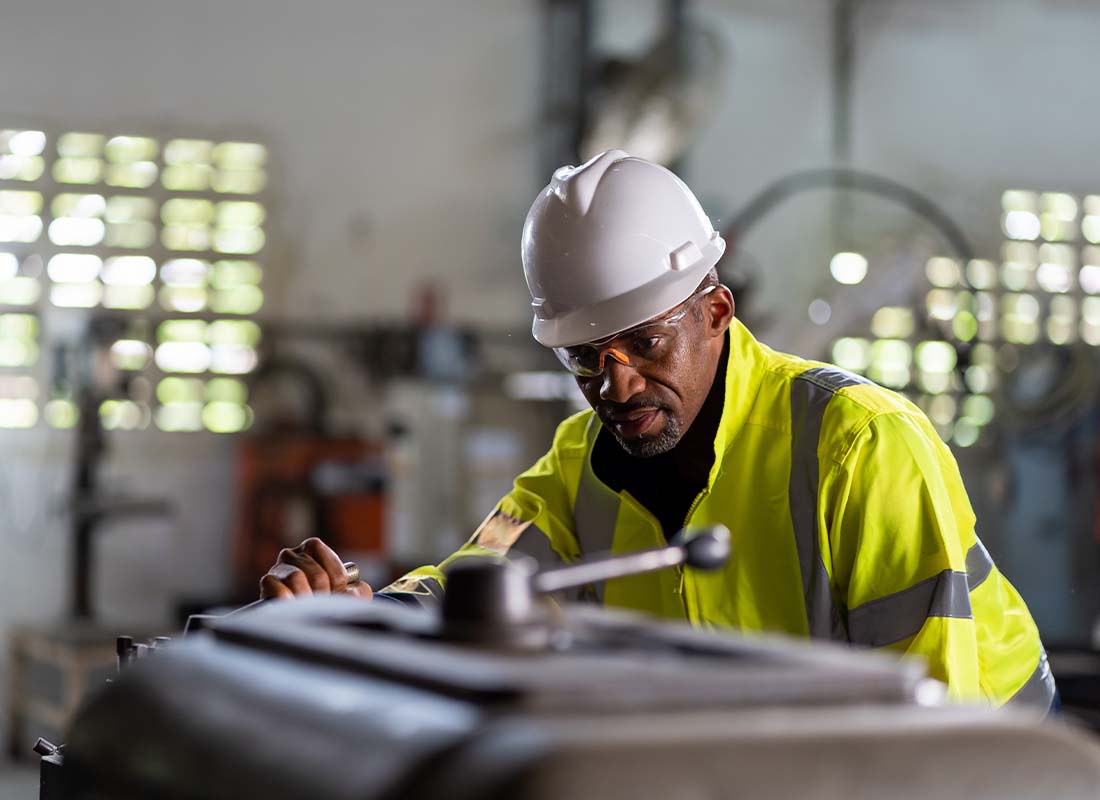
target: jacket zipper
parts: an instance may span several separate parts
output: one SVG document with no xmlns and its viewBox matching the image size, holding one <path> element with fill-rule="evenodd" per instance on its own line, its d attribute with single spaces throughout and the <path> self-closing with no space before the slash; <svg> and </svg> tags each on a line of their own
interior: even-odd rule
<svg viewBox="0 0 1100 800">
<path fill-rule="evenodd" d="M 679 585 L 676 593 L 680 596 L 689 623 L 695 623 L 690 602 L 689 602 L 685 588 L 685 569 L 683 565 L 676 567 L 679 574 Z M 709 487 L 703 489 L 696 497 L 690 505 L 681 527 L 686 528 L 692 515 L 709 492 Z"/>
</svg>

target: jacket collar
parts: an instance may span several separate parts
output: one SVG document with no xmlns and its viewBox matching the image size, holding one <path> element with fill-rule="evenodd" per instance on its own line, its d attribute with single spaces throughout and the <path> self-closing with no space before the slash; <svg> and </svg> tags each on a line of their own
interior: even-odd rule
<svg viewBox="0 0 1100 800">
<path fill-rule="evenodd" d="M 715 459 L 708 483 L 712 486 L 723 463 L 725 454 L 747 421 L 759 391 L 766 360 L 764 348 L 738 319 L 733 318 L 728 333 L 730 346 L 725 375 L 725 393 L 722 416 L 715 440 Z"/>
</svg>

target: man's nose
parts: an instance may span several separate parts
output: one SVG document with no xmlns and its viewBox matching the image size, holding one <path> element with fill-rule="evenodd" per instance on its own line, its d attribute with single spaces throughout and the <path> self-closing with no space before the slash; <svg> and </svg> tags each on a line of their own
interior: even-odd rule
<svg viewBox="0 0 1100 800">
<path fill-rule="evenodd" d="M 614 359 L 607 359 L 604 367 L 603 378 L 600 388 L 600 398 L 606 400 L 617 403 L 624 403 L 644 389 L 645 382 L 643 377 L 633 367 L 625 365 Z"/>
</svg>

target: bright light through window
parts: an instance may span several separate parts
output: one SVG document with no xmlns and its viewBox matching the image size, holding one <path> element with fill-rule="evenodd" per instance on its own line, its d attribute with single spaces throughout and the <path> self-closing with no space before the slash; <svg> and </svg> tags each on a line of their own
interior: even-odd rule
<svg viewBox="0 0 1100 800">
<path fill-rule="evenodd" d="M 164 400 L 150 396 L 109 399 L 98 409 L 103 424 L 110 429 L 233 432 L 248 429 L 252 419 L 240 378 L 257 367 L 260 328 L 246 319 L 263 308 L 262 262 L 266 239 L 267 208 L 261 194 L 267 183 L 268 150 L 260 143 L 199 138 L 159 138 L 136 130 L 55 132 L 0 127 L 0 369 L 22 370 L 45 388 L 31 396 L 5 396 L 0 375 L 0 427 L 26 427 L 39 421 L 61 430 L 77 424 L 77 409 L 67 389 L 46 386 L 47 359 L 41 357 L 37 313 L 46 306 L 57 319 L 101 307 L 133 320 L 138 325 L 110 348 L 114 366 L 131 374 L 134 387 L 177 376 L 191 376 L 212 386 L 210 394 Z M 173 315 L 151 335 L 145 315 Z"/>
</svg>

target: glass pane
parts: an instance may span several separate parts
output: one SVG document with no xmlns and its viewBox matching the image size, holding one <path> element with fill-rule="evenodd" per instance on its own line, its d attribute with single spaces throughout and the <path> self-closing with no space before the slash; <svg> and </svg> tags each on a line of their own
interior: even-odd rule
<svg viewBox="0 0 1100 800">
<path fill-rule="evenodd" d="M 102 302 L 104 307 L 115 309 L 135 310 L 145 309 L 152 304 L 154 295 L 154 288 L 150 285 L 116 285 L 105 287 Z"/>
<path fill-rule="evenodd" d="M 258 312 L 263 305 L 263 294 L 261 289 L 255 286 L 242 286 L 231 289 L 220 290 L 214 293 L 210 303 L 212 311 L 222 314 L 247 315 Z"/>
<path fill-rule="evenodd" d="M 155 240 L 156 229 L 152 221 L 157 216 L 157 204 L 152 198 L 128 196 L 113 196 L 107 199 L 105 215 L 108 224 L 105 242 L 108 246 L 141 249 L 150 247 Z"/>
<path fill-rule="evenodd" d="M 98 276 L 102 268 L 102 261 L 97 255 L 87 254 L 64 253 L 53 256 L 48 263 L 47 272 L 52 281 L 59 282 L 77 283 L 94 281 Z"/>
<path fill-rule="evenodd" d="M 208 224 L 214 219 L 214 206 L 211 201 L 202 199 L 193 199 L 177 198 L 165 202 L 161 210 L 161 218 L 165 224 L 180 224 L 184 223 L 193 224 Z"/>
<path fill-rule="evenodd" d="M 39 280 L 35 278 L 22 276 L 11 278 L 0 283 L 0 304 L 11 306 L 28 306 L 36 304 L 41 294 L 41 286 Z"/>
<path fill-rule="evenodd" d="M 926 265 L 926 275 L 931 285 L 942 288 L 955 288 L 962 280 L 962 271 L 959 264 L 953 259 L 941 257 L 930 258 Z"/>
<path fill-rule="evenodd" d="M 1059 219 L 1072 221 L 1076 219 L 1078 211 L 1078 203 L 1071 194 L 1047 192 L 1040 195 L 1040 210 L 1042 214 L 1048 214 Z"/>
<path fill-rule="evenodd" d="M 110 247 L 115 247 L 131 249 L 145 249 L 150 247 L 156 239 L 156 228 L 151 222 L 134 222 L 132 223 L 122 223 L 108 224 L 105 239 L 105 244 Z"/>
<path fill-rule="evenodd" d="M 154 160 L 159 152 L 159 148 L 155 139 L 145 137 L 123 136 L 115 136 L 105 143 L 105 153 L 108 161 L 118 164 L 137 162 L 146 162 Z"/>
<path fill-rule="evenodd" d="M 106 209 L 106 202 L 103 196 L 99 194 L 69 193 L 57 194 L 51 203 L 51 211 L 54 217 L 102 218 Z"/>
<path fill-rule="evenodd" d="M 58 140 L 58 154 L 63 157 L 97 157 L 102 154 L 105 137 L 98 134 L 70 132 L 61 135 Z"/>
<path fill-rule="evenodd" d="M 235 433 L 245 430 L 250 426 L 252 419 L 251 410 L 243 404 L 226 402 L 214 402 L 206 404 L 202 412 L 202 422 L 207 429 L 216 433 Z"/>
<path fill-rule="evenodd" d="M 210 228 L 204 225 L 179 224 L 177 225 L 165 225 L 161 233 L 161 241 L 166 249 L 177 251 L 205 251 L 210 249 L 211 243 Z"/>
<path fill-rule="evenodd" d="M 968 262 L 966 269 L 966 278 L 971 287 L 979 289 L 992 289 L 996 284 L 996 269 L 993 263 L 987 260 L 974 259 Z"/>
<path fill-rule="evenodd" d="M 182 403 L 200 403 L 204 396 L 204 385 L 202 380 L 196 378 L 166 377 L 159 382 L 156 389 L 156 398 L 161 404 Z"/>
<path fill-rule="evenodd" d="M 259 325 L 253 321 L 239 320 L 219 320 L 210 323 L 206 333 L 206 341 L 212 345 L 233 345 L 256 346 L 261 338 L 261 330 Z"/>
<path fill-rule="evenodd" d="M 210 263 L 196 259 L 174 259 L 166 262 L 161 269 L 161 279 L 166 286 L 179 287 L 204 287 L 207 282 L 207 277 L 210 271 Z"/>
<path fill-rule="evenodd" d="M 217 228 L 214 237 L 214 249 L 219 252 L 234 254 L 251 255 L 256 253 L 264 246 L 265 238 L 261 228 Z"/>
<path fill-rule="evenodd" d="M 54 218 L 49 227 L 49 239 L 55 244 L 65 246 L 93 246 L 102 242 L 106 228 L 101 219 L 106 209 L 106 203 L 103 195 L 93 194 L 62 193 L 56 196 L 51 203 L 51 210 Z"/>
<path fill-rule="evenodd" d="M 165 224 L 161 236 L 162 242 L 166 248 L 173 250 L 196 251 L 209 249 L 211 244 L 211 233 L 209 225 L 214 215 L 214 205 L 209 200 L 176 198 L 165 202 L 161 209 L 161 218 Z"/>
<path fill-rule="evenodd" d="M 153 185 L 156 181 L 158 173 L 157 165 L 149 160 L 124 164 L 112 164 L 107 167 L 106 181 L 107 185 L 131 188 L 146 188 Z"/>
<path fill-rule="evenodd" d="M 855 372 L 861 373 L 866 370 L 870 362 L 870 344 L 866 339 L 858 338 L 841 338 L 834 343 L 832 349 L 832 358 L 833 362 L 845 369 Z"/>
<path fill-rule="evenodd" d="M 189 342 L 204 342 L 206 338 L 207 322 L 200 320 L 168 320 L 158 325 L 156 336 L 158 342 L 172 342 L 176 341 Z"/>
<path fill-rule="evenodd" d="M 36 363 L 38 356 L 38 319 L 30 314 L 9 313 L 0 315 L 0 367 L 27 367 Z"/>
<path fill-rule="evenodd" d="M 207 303 L 207 292 L 205 288 L 189 287 L 170 287 L 166 286 L 159 291 L 159 299 L 161 307 L 168 311 L 188 313 L 192 313 L 204 310 Z"/>
<path fill-rule="evenodd" d="M 208 165 L 190 164 L 167 166 L 162 173 L 162 183 L 165 188 L 175 191 L 207 191 L 210 187 L 212 170 Z"/>
<path fill-rule="evenodd" d="M 205 140 L 183 139 L 175 139 L 168 142 L 165 147 L 164 156 L 166 164 L 173 165 L 198 163 L 210 164 L 213 147 L 213 143 Z"/>
<path fill-rule="evenodd" d="M 247 201 L 224 201 L 218 203 L 216 207 L 216 222 L 219 227 L 244 228 L 256 227 L 262 225 L 265 220 L 265 210 L 263 204 Z"/>
<path fill-rule="evenodd" d="M 252 371 L 258 365 L 258 355 L 252 347 L 230 346 L 213 346 L 211 350 L 211 357 L 210 370 L 215 373 L 228 374 L 245 374 Z"/>
<path fill-rule="evenodd" d="M 208 402 L 223 402 L 243 404 L 247 401 L 248 393 L 246 384 L 240 380 L 228 378 L 212 378 L 207 382 L 205 395 Z"/>
<path fill-rule="evenodd" d="M 102 284 L 95 282 L 89 283 L 55 283 L 50 288 L 50 302 L 57 307 L 83 308 L 91 308 L 98 305 L 102 296 L 103 290 Z"/>
<path fill-rule="evenodd" d="M 100 159 L 88 158 L 60 158 L 54 162 L 52 173 L 55 181 L 62 183 L 77 184 L 95 184 L 101 182 L 103 175 L 103 163 Z"/>
<path fill-rule="evenodd" d="M 49 227 L 49 238 L 52 243 L 61 246 L 93 246 L 102 242 L 106 231 L 106 227 L 102 220 L 68 217 L 62 217 L 53 220 Z"/>
<path fill-rule="evenodd" d="M 152 283 L 156 275 L 156 265 L 152 258 L 145 256 L 120 256 L 106 259 L 102 273 L 102 279 L 104 283 L 111 285 L 127 285 L 134 286 Z"/>
<path fill-rule="evenodd" d="M 62 399 L 53 399 L 47 403 L 43 411 L 43 417 L 50 426 L 57 429 L 72 429 L 79 420 L 79 414 L 76 404 L 70 400 Z"/>
<path fill-rule="evenodd" d="M 213 266 L 214 271 L 210 284 L 217 289 L 230 289 L 242 286 L 251 286 L 261 283 L 262 271 L 258 263 L 251 261 L 216 261 Z"/>
<path fill-rule="evenodd" d="M 34 242 L 40 237 L 42 229 L 42 218 L 38 216 L 42 209 L 43 201 L 41 193 L 28 191 L 0 191 L 0 242 Z"/>
<path fill-rule="evenodd" d="M 165 148 L 165 161 L 167 165 L 162 174 L 162 183 L 168 189 L 180 191 L 204 191 L 209 189 L 212 172 L 210 165 L 213 143 L 205 140 L 178 139 L 168 142 Z"/>
<path fill-rule="evenodd" d="M 156 423 L 159 428 L 165 431 L 197 431 L 202 429 L 202 415 L 203 405 L 199 403 L 173 403 L 160 406 L 156 412 Z"/>
<path fill-rule="evenodd" d="M 121 223 L 152 220 L 156 217 L 157 205 L 155 201 L 146 197 L 117 195 L 108 198 L 106 202 L 105 217 L 109 223 Z"/>
<path fill-rule="evenodd" d="M 0 191 L 0 215 L 27 216 L 39 214 L 43 207 L 43 198 L 41 193 L 34 191 Z"/>
<path fill-rule="evenodd" d="M 102 426 L 108 430 L 139 430 L 148 427 L 151 417 L 151 413 L 147 406 L 128 400 L 109 399 L 103 402 L 100 406 L 99 413 Z"/>
<path fill-rule="evenodd" d="M 210 367 L 211 356 L 209 348 L 204 344 L 198 342 L 178 341 L 170 341 L 160 344 L 155 350 L 155 360 L 158 367 L 165 372 L 199 373 L 204 372 Z"/>
<path fill-rule="evenodd" d="M 120 339 L 111 345 L 111 362 L 121 370 L 142 370 L 153 356 L 153 348 L 139 339 Z"/>
<path fill-rule="evenodd" d="M 15 129 L 0 130 L 0 155 L 37 156 L 43 153 L 46 143 L 46 137 L 43 131 Z"/>
<path fill-rule="evenodd" d="M 214 174 L 211 184 L 215 192 L 230 194 L 255 194 L 261 192 L 266 184 L 266 173 L 262 170 L 221 170 Z"/>
<path fill-rule="evenodd" d="M 871 327 L 873 335 L 880 338 L 906 338 L 912 334 L 914 327 L 914 321 L 912 311 L 905 307 L 894 306 L 880 308 L 875 313 L 872 319 Z"/>
<path fill-rule="evenodd" d="M 260 167 L 265 163 L 267 155 L 266 149 L 262 144 L 239 142 L 224 142 L 217 145 L 213 150 L 213 160 L 220 169 L 236 169 Z"/>
<path fill-rule="evenodd" d="M 45 162 L 43 158 L 38 156 L 0 155 L 0 180 L 35 181 L 41 177 L 45 169 Z"/>
</svg>

